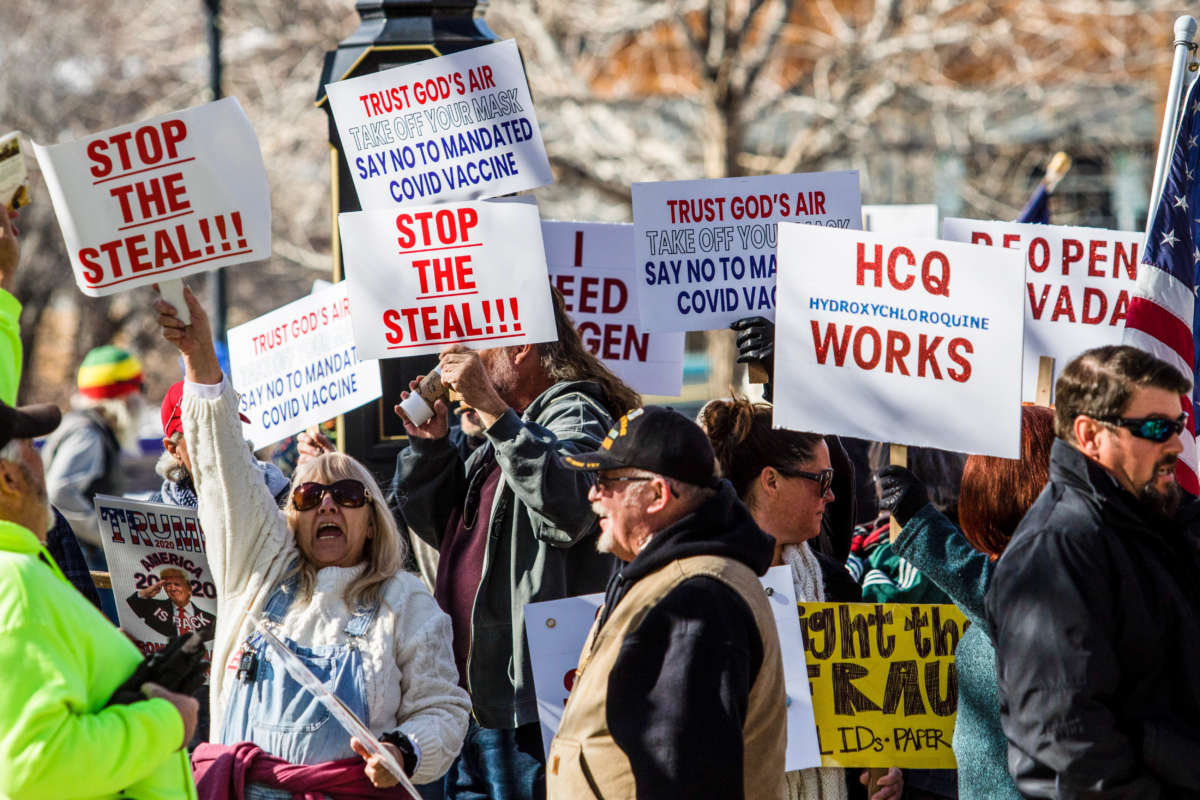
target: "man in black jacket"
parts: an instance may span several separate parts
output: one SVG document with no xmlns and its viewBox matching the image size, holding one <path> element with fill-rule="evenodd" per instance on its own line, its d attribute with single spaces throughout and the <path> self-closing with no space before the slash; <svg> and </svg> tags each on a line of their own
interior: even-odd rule
<svg viewBox="0 0 1200 800">
<path fill-rule="evenodd" d="M 1133 347 L 1111 346 L 1086 351 L 1067 366 L 1056 384 L 1056 440 L 1051 455 L 1050 481 L 1022 522 L 995 570 L 986 598 L 986 614 L 996 648 L 1002 724 L 1009 743 L 1009 767 L 1023 796 L 1051 798 L 1200 798 L 1200 576 L 1200 560 L 1190 534 L 1198 518 L 1195 500 L 1182 503 L 1174 472 L 1185 432 L 1180 396 L 1190 391 L 1190 382 L 1171 365 Z"/>
</svg>

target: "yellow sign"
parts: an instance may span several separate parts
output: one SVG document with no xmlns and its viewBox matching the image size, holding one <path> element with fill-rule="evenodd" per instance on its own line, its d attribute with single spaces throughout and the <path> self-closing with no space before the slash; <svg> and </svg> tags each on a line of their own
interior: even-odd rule
<svg viewBox="0 0 1200 800">
<path fill-rule="evenodd" d="M 958 640 L 969 624 L 954 605 L 898 604 L 799 603 L 798 607 L 823 766 L 860 767 L 956 768 L 951 744 L 957 703 L 957 678 L 954 655 Z"/>
</svg>

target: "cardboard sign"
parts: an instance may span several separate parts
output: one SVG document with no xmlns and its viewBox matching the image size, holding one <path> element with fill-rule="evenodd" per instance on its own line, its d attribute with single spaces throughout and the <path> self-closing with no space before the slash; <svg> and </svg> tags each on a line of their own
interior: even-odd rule
<svg viewBox="0 0 1200 800">
<path fill-rule="evenodd" d="M 969 624 L 954 605 L 803 603 L 799 604 L 800 628 L 806 654 L 823 767 L 847 767 L 956 768 L 951 744 L 957 709 L 957 676 L 954 655 L 958 641 Z"/>
<path fill-rule="evenodd" d="M 573 687 L 578 663 L 586 639 L 604 599 L 604 594 L 597 594 L 526 604 L 525 618 L 545 753 L 559 727 L 568 695 Z M 787 744 L 785 764 L 788 771 L 821 765 L 803 645 L 797 621 L 794 589 L 789 566 L 771 568 L 760 580 L 766 589 L 780 638 L 787 700 Z"/>
<path fill-rule="evenodd" d="M 926 238 L 938 238 L 939 208 L 934 204 L 899 204 L 897 205 L 866 205 L 862 206 L 863 220 L 863 229 L 878 233 L 889 233 Z"/>
<path fill-rule="evenodd" d="M 326 91 L 361 206 L 368 210 L 415 204 L 496 197 L 554 182 L 517 47 L 512 39 L 326 85 Z"/>
<path fill-rule="evenodd" d="M 999 248 L 781 223 L 774 424 L 779 427 L 1011 458 L 1019 457 L 1023 269 L 1020 254 Z"/>
<path fill-rule="evenodd" d="M 455 203 L 439 206 L 339 214 L 339 225 L 352 308 L 354 337 L 360 359 L 436 354 L 447 345 L 458 343 L 485 348 L 556 340 L 556 332 L 537 207 L 528 203 Z"/>
<path fill-rule="evenodd" d="M 161 281 L 269 257 L 271 209 L 268 184 L 257 139 L 236 98 L 226 99 L 110 130 L 57 146 L 33 145 L 56 212 L 80 291 L 90 296 L 102 296 Z"/>
<path fill-rule="evenodd" d="M 848 229 L 861 229 L 862 212 L 857 171 L 633 184 L 632 191 L 639 301 L 644 331 L 694 331 L 724 328 L 740 318 L 759 316 L 775 319 L 776 223 L 786 221 Z"/>
<path fill-rule="evenodd" d="M 320 290 L 228 331 L 228 342 L 233 385 L 240 395 L 239 411 L 251 420 L 244 431 L 256 450 L 380 397 L 382 392 L 378 361 L 359 359 L 353 340 L 349 301 L 345 281 Z"/>
<path fill-rule="evenodd" d="M 588 349 L 629 386 L 641 393 L 678 396 L 682 390 L 683 332 L 648 333 L 641 330 L 637 295 L 634 285 L 633 225 L 628 224 L 604 223 L 543 222 L 542 229 L 549 272 L 553 283 L 563 295 L 566 307 Z"/>
<path fill-rule="evenodd" d="M 205 542 L 196 511 L 185 507 L 143 502 L 97 494 L 95 501 L 100 536 L 108 565 L 121 628 L 146 655 L 163 648 L 171 637 L 190 631 L 198 632 L 204 640 L 210 657 L 215 628 L 217 601 L 215 585 L 206 558 Z"/>
<path fill-rule="evenodd" d="M 1040 356 L 1053 357 L 1059 370 L 1082 351 L 1098 346 L 1121 344 L 1130 293 L 1134 288 L 1145 234 L 1080 227 L 949 218 L 943 224 L 943 239 L 1019 250 L 1025 265 L 1025 325 L 1022 400 L 1035 403 Z"/>
</svg>

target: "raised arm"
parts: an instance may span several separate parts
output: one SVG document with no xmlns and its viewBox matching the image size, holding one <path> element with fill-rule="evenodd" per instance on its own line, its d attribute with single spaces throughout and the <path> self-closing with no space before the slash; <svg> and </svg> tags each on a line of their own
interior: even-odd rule
<svg viewBox="0 0 1200 800">
<path fill-rule="evenodd" d="M 184 360 L 186 381 L 182 407 L 184 433 L 192 463 L 200 520 L 206 536 L 207 556 L 220 595 L 239 594 L 256 575 L 263 575 L 277 559 L 290 559 L 295 551 L 294 539 L 243 438 L 236 393 L 225 378 L 216 357 L 207 315 L 189 288 L 184 291 L 192 322 L 185 327 L 170 304 L 160 299 L 154 305 L 164 337 L 178 348 Z"/>
</svg>

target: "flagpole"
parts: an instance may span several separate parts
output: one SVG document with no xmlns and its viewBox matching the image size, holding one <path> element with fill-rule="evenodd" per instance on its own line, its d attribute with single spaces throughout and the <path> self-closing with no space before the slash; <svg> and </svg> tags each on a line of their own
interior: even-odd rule
<svg viewBox="0 0 1200 800">
<path fill-rule="evenodd" d="M 1174 24 L 1175 37 L 1172 70 L 1167 95 L 1162 128 L 1146 223 L 1147 236 L 1153 223 L 1173 152 L 1179 117 L 1179 108 L 1188 83 L 1186 77 L 1188 56 L 1197 48 L 1194 39 L 1197 29 L 1197 20 L 1189 14 L 1177 18 Z"/>
</svg>

